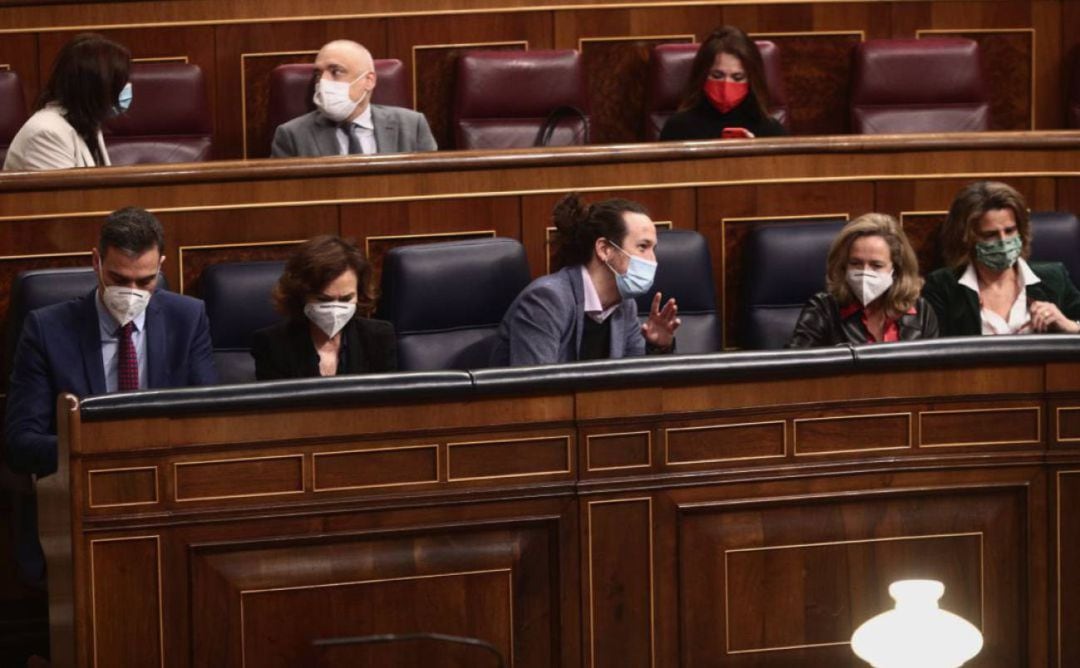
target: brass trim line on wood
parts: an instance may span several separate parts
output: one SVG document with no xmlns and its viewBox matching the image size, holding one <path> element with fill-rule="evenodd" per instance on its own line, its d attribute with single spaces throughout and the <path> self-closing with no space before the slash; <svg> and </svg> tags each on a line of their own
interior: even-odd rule
<svg viewBox="0 0 1080 668">
<path fill-rule="evenodd" d="M 160 667 L 165 668 L 164 635 L 164 610 L 162 578 L 160 534 L 149 535 L 95 539 L 91 539 L 89 543 L 90 579 L 90 584 L 92 640 L 92 660 L 94 668 L 98 667 L 98 649 L 96 609 L 96 600 L 94 548 L 97 543 L 143 540 L 155 540 L 156 567 L 158 590 L 158 622 Z"/>
<path fill-rule="evenodd" d="M 87 490 L 88 508 L 92 509 L 120 507 L 142 505 L 153 505 L 160 502 L 158 466 L 142 466 L 107 469 L 92 469 L 87 471 Z M 93 483 L 92 479 L 95 474 L 109 474 L 127 471 L 138 471 L 141 470 L 152 470 L 154 474 L 154 501 L 148 501 L 132 502 L 108 504 L 94 504 L 93 499 Z"/>
<path fill-rule="evenodd" d="M 767 459 L 786 458 L 788 449 L 787 419 L 756 422 L 704 425 L 685 427 L 664 428 L 664 465 L 669 466 L 678 466 L 708 463 L 740 461 Z M 779 425 L 781 429 L 783 453 L 776 455 L 764 455 L 712 458 L 672 462 L 670 458 L 668 433 L 674 432 L 721 430 L 726 428 L 766 426 L 769 425 Z"/>
<path fill-rule="evenodd" d="M 729 562 L 729 555 L 738 553 L 810 548 L 830 546 L 947 538 L 979 537 L 980 629 L 985 628 L 985 566 L 984 531 L 968 532 L 892 536 L 879 538 L 857 539 L 743 548 L 724 549 L 724 599 L 725 621 L 725 653 L 729 655 L 771 652 L 845 645 L 849 644 L 850 640 L 761 648 L 732 650 L 730 637 Z"/>
<path fill-rule="evenodd" d="M 908 412 L 879 413 L 816 417 L 817 418 L 793 418 L 793 453 L 795 457 L 804 457 L 834 454 L 847 454 L 889 450 L 914 449 L 913 420 L 913 412 Z M 868 448 L 858 448 L 800 453 L 798 449 L 798 428 L 800 423 L 804 423 L 845 420 L 854 420 L 887 417 L 904 417 L 908 418 L 907 437 L 907 444 L 898 446 L 887 446 Z"/>
<path fill-rule="evenodd" d="M 603 433 L 599 434 L 589 434 L 585 435 L 585 439 L 586 443 L 585 450 L 586 472 L 619 470 L 639 468 L 648 468 L 652 466 L 652 434 L 651 430 L 642 430 L 640 431 Z M 593 439 L 600 440 L 607 438 L 642 435 L 641 434 L 647 435 L 647 461 L 643 464 L 593 467 L 591 464 L 591 452 L 590 447 Z"/>
<path fill-rule="evenodd" d="M 489 480 L 550 475 L 561 475 L 573 473 L 573 449 L 570 435 L 557 435 L 522 438 L 509 438 L 478 441 L 450 442 L 446 443 L 447 482 L 456 482 L 482 480 Z M 566 457 L 566 469 L 485 476 L 452 477 L 451 456 L 452 449 L 456 446 L 465 446 L 493 444 L 497 443 L 514 444 L 534 441 L 561 440 L 565 441 Z"/>
<path fill-rule="evenodd" d="M 279 587 L 240 591 L 240 634 L 241 664 L 242 668 L 246 668 L 246 657 L 244 599 L 245 595 L 290 591 L 318 589 L 347 586 L 354 586 L 392 582 L 408 581 L 501 573 L 506 573 L 508 586 L 509 636 L 510 653 L 509 660 L 509 666 L 513 667 L 514 661 L 513 572 L 511 568 L 500 568 L 483 570 L 441 573 L 363 580 L 284 587 Z"/>
<path fill-rule="evenodd" d="M 356 490 L 428 484 L 440 482 L 441 460 L 440 448 L 438 444 L 421 444 L 417 445 L 325 452 L 312 452 L 312 491 L 316 493 L 334 491 Z M 325 457 L 355 454 L 363 454 L 377 452 L 395 452 L 420 449 L 434 449 L 436 458 L 435 463 L 435 477 L 430 480 L 423 480 L 415 481 L 334 487 L 319 487 L 317 480 L 317 465 L 316 460 L 320 457 Z"/>
<path fill-rule="evenodd" d="M 593 570 L 592 510 L 595 505 L 608 505 L 622 503 L 646 502 L 648 511 L 649 590 L 650 648 L 650 668 L 655 668 L 655 587 L 654 564 L 654 536 L 653 501 L 651 497 L 634 497 L 592 501 L 588 501 L 586 514 L 587 530 L 588 598 L 589 602 L 588 619 L 589 665 L 596 667 L 595 650 L 595 628 Z"/>
<path fill-rule="evenodd" d="M 173 462 L 173 480 L 174 502 L 181 503 L 199 501 L 239 499 L 272 496 L 292 495 L 305 493 L 304 484 L 306 469 L 306 459 L 303 454 L 276 455 L 205 460 Z M 180 467 L 241 462 L 251 462 L 272 459 L 298 459 L 301 464 L 300 488 L 296 490 L 223 495 L 202 497 L 179 497 L 178 475 Z"/>
<path fill-rule="evenodd" d="M 1042 415 L 1041 406 L 1030 406 L 1026 407 L 1003 407 L 997 408 L 963 409 L 919 411 L 919 431 L 920 439 L 919 448 L 964 447 L 991 445 L 1034 445 L 1042 442 Z M 938 443 L 928 444 L 924 442 L 923 417 L 928 415 L 986 413 L 1015 412 L 1018 411 L 1035 411 L 1036 417 L 1036 438 L 1032 440 L 994 441 L 961 442 L 953 443 Z"/>
</svg>

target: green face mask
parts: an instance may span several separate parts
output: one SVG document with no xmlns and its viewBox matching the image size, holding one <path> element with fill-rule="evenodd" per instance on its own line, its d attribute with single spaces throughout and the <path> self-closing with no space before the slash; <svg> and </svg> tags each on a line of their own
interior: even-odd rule
<svg viewBox="0 0 1080 668">
<path fill-rule="evenodd" d="M 975 248 L 976 260 L 992 271 L 1000 272 L 1012 266 L 1020 256 L 1023 245 L 1022 238 L 1018 235 L 1007 238 L 976 242 Z"/>
</svg>

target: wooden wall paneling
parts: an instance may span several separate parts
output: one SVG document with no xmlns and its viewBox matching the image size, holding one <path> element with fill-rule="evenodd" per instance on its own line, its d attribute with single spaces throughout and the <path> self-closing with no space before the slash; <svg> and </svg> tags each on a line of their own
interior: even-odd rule
<svg viewBox="0 0 1080 668">
<path fill-rule="evenodd" d="M 653 499 L 648 496 L 639 497 L 583 501 L 583 532 L 585 562 L 583 566 L 585 619 L 586 658 L 585 665 L 593 668 L 630 666 L 648 668 L 656 665 L 654 631 L 655 620 L 653 544 Z"/>
<path fill-rule="evenodd" d="M 884 492 L 874 480 L 848 481 L 831 489 L 832 499 L 809 491 L 810 486 L 778 484 L 770 502 L 728 502 L 739 490 L 671 493 L 680 509 L 678 516 L 679 604 L 683 665 L 759 666 L 764 665 L 854 665 L 847 641 L 858 624 L 893 605 L 885 590 L 896 579 L 927 576 L 947 584 L 942 606 L 972 621 L 987 637 L 981 665 L 1022 664 L 1028 658 L 1027 631 L 1029 612 L 1044 600 L 1028 584 L 1030 558 L 1040 558 L 1028 550 L 1024 526 L 1040 518 L 1030 510 L 1026 479 L 1015 473 L 1011 482 L 972 481 L 974 489 L 953 488 L 942 479 L 909 479 L 902 474 L 888 483 L 892 491 Z"/>
<path fill-rule="evenodd" d="M 1041 129 L 1065 128 L 1065 114 L 1068 77 L 1070 73 L 1068 54 L 1063 33 L 1077 31 L 1065 29 L 1069 25 L 1080 25 L 1080 14 L 1072 24 L 1064 22 L 1069 6 L 1077 3 L 1042 2 L 1031 5 L 1031 24 L 1035 37 L 1035 68 L 1034 87 L 1036 94 L 1034 98 L 1034 127 Z"/>
<path fill-rule="evenodd" d="M 1037 99 L 1035 62 L 1037 37 L 1035 30 L 1030 28 L 1004 29 L 987 28 L 980 30 L 920 30 L 917 34 L 918 38 L 961 37 L 975 41 L 979 45 L 982 76 L 990 98 L 990 130 L 1024 130 L 1035 129 L 1035 103 Z"/>
<path fill-rule="evenodd" d="M 789 123 L 792 134 L 806 135 L 823 134 L 842 134 L 850 131 L 850 92 L 852 84 L 852 51 L 857 44 L 865 39 L 864 31 L 844 31 L 836 32 L 808 31 L 804 33 L 762 32 L 755 31 L 750 36 L 756 39 L 766 39 L 775 42 L 780 52 L 781 67 L 789 111 Z"/>
<path fill-rule="evenodd" d="M 551 14 L 546 12 L 530 13 L 476 14 L 447 15 L 436 20 L 427 17 L 401 17 L 388 25 L 387 54 L 403 61 L 407 70 L 412 73 L 413 105 L 425 115 L 441 149 L 454 149 L 452 115 L 457 57 L 466 50 L 548 49 L 552 43 Z"/>
<path fill-rule="evenodd" d="M 165 211 L 157 213 L 166 231 L 166 259 L 164 270 L 172 288 L 187 294 L 198 295 L 198 279 L 204 266 L 220 262 L 286 259 L 295 243 L 319 234 L 335 234 L 339 232 L 337 207 L 328 205 L 244 209 L 212 209 L 188 211 Z"/>
<path fill-rule="evenodd" d="M 692 7 L 672 8 L 647 7 L 616 10 L 566 10 L 555 12 L 555 41 L 559 48 L 580 49 L 584 61 L 591 118 L 591 144 L 634 142 L 642 140 L 650 54 L 652 46 L 668 43 L 694 43 L 721 24 L 722 10 L 716 7 Z"/>
<path fill-rule="evenodd" d="M 1055 605 L 1052 615 L 1051 624 L 1053 641 L 1051 653 L 1058 668 L 1074 665 L 1080 660 L 1080 639 L 1072 630 L 1080 627 L 1080 576 L 1068 565 L 1080 563 L 1080 469 L 1071 468 L 1056 471 L 1054 506 L 1052 510 L 1054 538 L 1053 543 L 1057 546 L 1052 565 L 1055 570 L 1051 580 L 1057 588 L 1051 598 Z"/>
<path fill-rule="evenodd" d="M 789 220 L 819 220 L 845 214 L 852 218 L 873 209 L 874 187 L 870 180 L 842 183 L 782 183 L 751 186 L 705 187 L 697 189 L 698 230 L 709 239 L 717 291 L 723 307 L 725 348 L 735 346 L 737 333 L 735 327 L 742 302 L 742 249 L 745 236 L 750 227 L 759 222 Z"/>
<path fill-rule="evenodd" d="M 383 260 L 386 253 L 395 246 L 496 237 L 522 238 L 518 197 L 484 197 L 475 199 L 431 200 L 345 205 L 341 207 L 341 234 L 356 241 L 357 245 L 365 252 L 374 269 L 373 280 L 379 285 Z"/>
<path fill-rule="evenodd" d="M 315 52 L 324 44 L 335 39 L 350 39 L 364 44 L 376 58 L 386 57 L 386 21 L 382 19 L 329 19 L 321 21 L 237 24 L 215 26 L 216 54 L 218 74 L 216 130 L 221 157 L 265 157 L 269 155 L 269 144 L 274 128 L 267 127 L 268 77 L 273 67 L 284 62 L 301 62 L 315 59 L 296 54 Z"/>
<path fill-rule="evenodd" d="M 93 663 L 97 665 L 165 666 L 164 627 L 164 601 L 162 597 L 162 562 L 160 534 L 140 535 L 89 539 L 90 607 Z M 137 602 L 139 607 L 134 611 L 131 605 Z"/>
<path fill-rule="evenodd" d="M 643 136 L 647 87 L 651 49 L 660 44 L 695 42 L 694 34 L 683 35 L 670 35 L 614 37 L 587 37 L 579 40 L 586 76 L 589 104 L 591 143 L 627 143 L 641 140 Z"/>
<path fill-rule="evenodd" d="M 533 276 L 537 277 L 558 269 L 557 249 L 551 241 L 553 232 L 552 209 L 566 193 L 553 193 L 540 195 L 529 195 L 521 197 L 522 225 L 521 239 L 525 245 Z M 614 197 L 629 199 L 643 204 L 658 227 L 671 227 L 677 229 L 696 229 L 696 217 L 694 191 L 688 187 L 659 190 L 598 191 L 583 193 L 582 197 L 588 204 Z M 713 261 L 716 267 L 717 257 L 714 252 Z"/>
<path fill-rule="evenodd" d="M 0 69 L 14 71 L 20 78 L 23 90 L 27 114 L 33 109 L 40 90 L 38 44 L 37 35 L 24 33 L 3 35 L 0 39 Z"/>
<path fill-rule="evenodd" d="M 577 578 L 563 579 L 569 548 L 563 540 L 567 528 L 576 529 L 572 516 L 551 503 L 525 505 L 510 511 L 463 504 L 457 509 L 348 514 L 332 518 L 319 528 L 313 519 L 235 523 L 223 528 L 201 526 L 184 532 L 183 543 L 190 550 L 192 609 L 202 611 L 193 620 L 193 664 L 290 666 L 301 665 L 392 665 L 495 666 L 488 655 L 441 645 L 401 643 L 323 655 L 313 661 L 305 654 L 312 639 L 383 633 L 438 632 L 480 638 L 495 644 L 510 665 L 533 666 L 567 665 L 563 639 L 576 652 L 575 614 L 567 617 L 559 592 L 562 584 L 573 585 Z M 285 631 L 279 624 L 284 609 L 294 620 Z M 258 542 L 275 534 L 282 538 Z"/>
<path fill-rule="evenodd" d="M 1064 177 L 1056 180 L 1057 186 L 1057 197 L 1055 209 L 1061 211 L 1070 211 L 1075 213 L 1080 217 L 1080 177 Z"/>
</svg>

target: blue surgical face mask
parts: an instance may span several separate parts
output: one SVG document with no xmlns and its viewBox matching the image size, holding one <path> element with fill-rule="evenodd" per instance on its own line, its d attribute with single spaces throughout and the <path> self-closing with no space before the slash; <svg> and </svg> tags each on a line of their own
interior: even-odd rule
<svg viewBox="0 0 1080 668">
<path fill-rule="evenodd" d="M 119 94 L 116 109 L 116 114 L 118 115 L 127 112 L 131 105 L 133 97 L 133 88 L 131 82 L 127 82 L 124 86 Z"/>
<path fill-rule="evenodd" d="M 608 241 L 611 246 L 629 257 L 627 272 L 621 274 L 614 270 L 611 266 L 607 265 L 614 275 L 618 292 L 623 299 L 634 298 L 645 294 L 649 291 L 653 284 L 657 263 L 631 254 L 612 242 Z"/>
<path fill-rule="evenodd" d="M 1012 267 L 1022 253 L 1023 242 L 1019 234 L 1003 239 L 998 239 L 977 242 L 975 246 L 976 260 L 994 272 L 1000 272 Z"/>
</svg>

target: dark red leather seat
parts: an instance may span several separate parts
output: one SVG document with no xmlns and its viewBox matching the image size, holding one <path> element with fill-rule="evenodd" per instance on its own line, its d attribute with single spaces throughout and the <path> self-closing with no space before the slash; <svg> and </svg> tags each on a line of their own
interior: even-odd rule
<svg viewBox="0 0 1080 668">
<path fill-rule="evenodd" d="M 453 121 L 455 132 L 455 147 L 459 149 L 501 149 L 533 146 L 540 130 L 551 113 L 561 108 L 573 107 L 588 115 L 584 70 L 580 54 L 573 50 L 539 50 L 535 51 L 476 51 L 463 54 L 458 60 Z M 560 117 L 548 143 L 554 146 L 587 144 L 588 120 L 573 113 Z"/>
<path fill-rule="evenodd" d="M 268 126 L 271 130 L 288 121 L 316 109 L 313 102 L 314 85 L 313 66 L 309 63 L 279 65 L 271 72 L 268 111 Z M 374 104 L 404 107 L 411 107 L 408 77 L 403 63 L 396 59 L 376 59 L 374 63 L 378 82 L 371 98 Z"/>
<path fill-rule="evenodd" d="M 211 159 L 213 126 L 203 72 L 198 66 L 185 63 L 133 63 L 130 78 L 133 88 L 133 99 L 131 107 L 127 112 L 106 122 L 104 132 L 111 162 L 115 165 L 192 162 Z"/>
<path fill-rule="evenodd" d="M 851 105 L 852 131 L 858 134 L 976 131 L 989 130 L 990 108 L 980 69 L 978 45 L 974 41 L 957 38 L 907 39 L 869 40 L 858 45 L 854 52 L 854 77 Z"/>
<path fill-rule="evenodd" d="M 10 143 L 28 117 L 22 86 L 19 76 L 14 71 L 0 71 L 0 166 L 2 166 Z"/>
<path fill-rule="evenodd" d="M 690 76 L 693 61 L 700 44 L 665 44 L 654 47 L 651 54 L 645 100 L 644 138 L 648 141 L 657 141 L 661 131 L 668 118 L 677 110 L 684 89 Z M 774 42 L 761 40 L 755 42 L 762 56 L 769 100 L 769 114 L 783 125 L 788 128 L 788 110 L 785 89 L 781 72 L 779 50 Z"/>
</svg>

